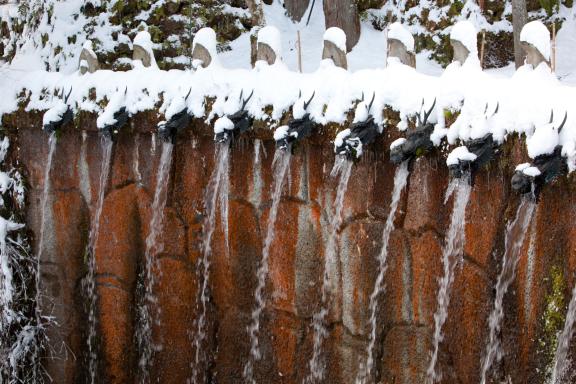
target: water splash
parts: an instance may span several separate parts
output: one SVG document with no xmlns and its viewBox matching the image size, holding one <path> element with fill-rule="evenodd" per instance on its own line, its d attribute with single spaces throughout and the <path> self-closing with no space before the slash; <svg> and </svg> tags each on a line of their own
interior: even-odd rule
<svg viewBox="0 0 576 384">
<path fill-rule="evenodd" d="M 157 299 L 154 293 L 154 286 L 157 278 L 154 272 L 158 270 L 158 263 L 157 256 L 163 251 L 163 244 L 159 239 L 163 229 L 164 210 L 167 202 L 168 180 L 172 161 L 173 143 L 163 143 L 161 156 L 156 179 L 154 198 L 152 206 L 152 215 L 148 235 L 146 239 L 145 258 L 145 265 L 142 280 L 145 289 L 137 308 L 138 318 L 136 337 L 140 353 L 139 366 L 140 372 L 139 383 L 148 383 L 150 379 L 150 371 L 153 355 L 158 346 L 154 345 L 152 334 L 152 322 L 159 322 L 159 309 L 155 308 Z"/>
<path fill-rule="evenodd" d="M 87 274 L 83 282 L 83 286 L 87 300 L 88 310 L 88 335 L 87 339 L 88 355 L 88 372 L 90 384 L 94 384 L 96 381 L 97 368 L 98 360 L 96 348 L 97 334 L 97 321 L 96 314 L 97 296 L 95 284 L 95 272 L 96 268 L 95 249 L 99 234 L 100 220 L 103 207 L 105 192 L 109 176 L 111 161 L 113 144 L 112 140 L 102 137 L 101 142 L 102 157 L 99 181 L 99 190 L 94 213 L 92 219 L 89 235 L 88 247 L 86 252 L 87 256 L 88 269 Z"/>
<path fill-rule="evenodd" d="M 441 379 L 441 374 L 436 371 L 440 343 L 443 339 L 442 329 L 448 315 L 448 309 L 450 301 L 450 292 L 454 277 L 455 268 L 462 260 L 465 241 L 465 221 L 466 207 L 468 203 L 471 191 L 471 186 L 468 177 L 459 178 L 451 180 L 446 192 L 445 204 L 453 193 L 456 193 L 450 224 L 445 245 L 443 249 L 442 259 L 443 269 L 443 276 L 440 280 L 437 298 L 437 308 L 434 318 L 435 325 L 433 341 L 433 347 L 430 362 L 427 370 L 425 383 L 429 384 L 433 384 Z"/>
<path fill-rule="evenodd" d="M 373 356 L 376 339 L 376 316 L 379 296 L 385 291 L 384 278 L 387 268 L 388 246 L 390 236 L 394 228 L 394 220 L 402 192 L 406 186 L 409 173 L 408 166 L 408 162 L 404 162 L 397 168 L 394 180 L 394 185 L 390 207 L 390 211 L 384 229 L 382 237 L 382 246 L 378 257 L 379 267 L 379 273 L 376 280 L 373 291 L 370 297 L 369 309 L 370 311 L 370 326 L 369 343 L 367 349 L 367 354 L 366 365 L 360 369 L 360 373 L 356 381 L 359 384 L 364 384 L 371 378 L 374 361 L 374 356 Z"/>
<path fill-rule="evenodd" d="M 500 341 L 498 336 L 501 329 L 501 323 L 504 316 L 503 301 L 505 295 L 516 274 L 516 268 L 519 261 L 520 254 L 525 237 L 536 206 L 535 202 L 530 198 L 523 198 L 517 209 L 515 220 L 507 225 L 505 237 L 505 249 L 502 264 L 502 268 L 497 280 L 495 288 L 496 293 L 494 307 L 489 317 L 489 337 L 482 363 L 481 380 L 481 384 L 486 384 L 490 369 L 495 361 L 499 361 L 502 357 L 502 353 Z"/>
<path fill-rule="evenodd" d="M 340 177 L 334 204 L 334 214 L 330 221 L 330 232 L 327 240 L 321 296 L 321 303 L 320 310 L 313 315 L 313 353 L 309 363 L 310 372 L 303 383 L 310 384 L 323 380 L 325 371 L 324 363 L 321 355 L 323 341 L 328 334 L 326 319 L 329 312 L 329 303 L 330 297 L 335 290 L 336 283 L 329 278 L 334 275 L 337 262 L 337 251 L 339 237 L 338 232 L 342 222 L 342 213 L 346 191 L 351 173 L 353 163 L 344 158 L 338 158 L 335 163 L 331 173 L 331 177 Z"/>
<path fill-rule="evenodd" d="M 572 363 L 569 357 L 570 344 L 575 332 L 574 326 L 576 322 L 576 285 L 572 292 L 572 297 L 569 305 L 564 327 L 558 338 L 558 343 L 554 359 L 554 365 L 550 384 L 561 384 L 566 382 L 572 377 L 566 377 L 571 367 Z"/>
<path fill-rule="evenodd" d="M 247 383 L 252 384 L 257 383 L 254 379 L 254 362 L 261 360 L 261 354 L 259 342 L 260 318 L 265 306 L 264 291 L 269 269 L 269 258 L 270 250 L 275 234 L 275 225 L 283 186 L 290 163 L 290 150 L 276 150 L 272 165 L 273 169 L 273 176 L 272 205 L 269 212 L 267 224 L 267 230 L 262 255 L 262 259 L 257 272 L 257 286 L 254 294 L 256 302 L 256 306 L 251 315 L 251 324 L 246 328 L 249 334 L 251 347 L 249 356 L 244 368 L 243 374 Z"/>
<path fill-rule="evenodd" d="M 200 308 L 199 314 L 195 322 L 195 333 L 193 339 L 193 346 L 195 351 L 194 360 L 191 366 L 192 370 L 192 374 L 191 378 L 188 382 L 192 384 L 198 383 L 202 364 L 205 359 L 205 354 L 203 348 L 203 343 L 206 337 L 206 325 L 207 307 L 209 298 L 208 293 L 210 265 L 210 256 L 212 252 L 211 243 L 212 236 L 215 229 L 216 219 L 217 203 L 221 204 L 220 210 L 223 222 L 228 220 L 226 215 L 224 218 L 224 212 L 228 210 L 222 208 L 223 203 L 228 207 L 228 197 L 229 153 L 229 143 L 223 143 L 217 146 L 216 153 L 216 166 L 212 174 L 204 195 L 205 207 L 207 218 L 204 223 L 202 234 L 202 246 L 203 252 L 198 264 L 199 273 L 201 274 L 198 295 L 198 301 Z"/>
</svg>

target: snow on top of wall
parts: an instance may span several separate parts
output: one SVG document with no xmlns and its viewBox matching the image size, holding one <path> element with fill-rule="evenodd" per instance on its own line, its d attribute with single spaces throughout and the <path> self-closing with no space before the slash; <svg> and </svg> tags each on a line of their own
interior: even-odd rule
<svg viewBox="0 0 576 384">
<path fill-rule="evenodd" d="M 389 26 L 388 33 L 388 39 L 394 39 L 398 40 L 406 47 L 409 52 L 414 52 L 414 39 L 412 35 L 408 29 L 404 27 L 401 23 L 395 22 Z"/>
<path fill-rule="evenodd" d="M 468 50 L 472 55 L 477 56 L 477 31 L 473 24 L 469 21 L 458 21 L 452 28 L 450 35 L 450 39 L 458 41 L 462 43 Z"/>
<path fill-rule="evenodd" d="M 345 32 L 341 29 L 337 27 L 330 27 L 324 32 L 323 39 L 325 41 L 329 41 L 335 45 L 338 49 L 344 52 L 347 52 L 346 45 L 346 36 Z"/>
<path fill-rule="evenodd" d="M 43 126 L 54 122 L 60 121 L 64 115 L 68 108 L 68 107 L 62 100 L 58 99 L 57 100 L 54 105 L 48 110 L 44 113 L 43 118 Z"/>
<path fill-rule="evenodd" d="M 465 146 L 460 146 L 451 151 L 447 158 L 446 162 L 447 166 L 456 165 L 461 161 L 472 161 L 476 160 L 477 156 L 473 153 L 469 152 L 468 148 Z"/>
<path fill-rule="evenodd" d="M 549 124 L 544 124 L 536 127 L 535 132 L 526 141 L 527 145 L 528 155 L 533 159 L 540 155 L 549 154 L 553 153 L 556 146 L 560 144 L 559 135 L 553 123 Z"/>
<path fill-rule="evenodd" d="M 521 31 L 520 40 L 524 42 L 528 43 L 534 46 L 543 56 L 546 60 L 550 60 L 551 50 L 550 33 L 547 27 L 539 20 L 535 20 L 526 24 Z"/>
<path fill-rule="evenodd" d="M 258 35 L 257 37 L 258 43 L 263 43 L 269 46 L 273 50 L 276 55 L 276 60 L 281 59 L 282 53 L 282 48 L 280 32 L 276 27 L 268 25 L 262 28 L 258 31 Z"/>
</svg>

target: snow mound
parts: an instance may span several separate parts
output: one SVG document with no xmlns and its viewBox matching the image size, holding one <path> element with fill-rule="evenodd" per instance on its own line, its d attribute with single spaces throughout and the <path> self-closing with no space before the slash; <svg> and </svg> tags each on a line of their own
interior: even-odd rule
<svg viewBox="0 0 576 384">
<path fill-rule="evenodd" d="M 234 128 L 234 124 L 228 117 L 224 116 L 216 120 L 215 124 L 214 125 L 214 133 L 217 134 L 224 132 L 226 130 L 233 130 Z"/>
<path fill-rule="evenodd" d="M 526 24 L 523 28 L 521 32 L 520 39 L 523 42 L 529 43 L 539 50 L 546 60 L 550 61 L 551 48 L 550 37 L 550 33 L 546 26 L 539 20 L 535 20 Z"/>
<path fill-rule="evenodd" d="M 363 122 L 367 120 L 369 116 L 368 104 L 364 101 L 362 101 L 357 105 L 353 122 L 355 123 L 359 122 Z"/>
<path fill-rule="evenodd" d="M 456 148 L 449 154 L 446 162 L 448 166 L 455 165 L 459 164 L 460 161 L 472 161 L 476 160 L 477 156 L 469 151 L 466 146 L 461 146 Z"/>
<path fill-rule="evenodd" d="M 540 155 L 549 154 L 553 153 L 556 146 L 560 144 L 560 140 L 559 135 L 553 123 L 551 124 L 547 124 L 537 127 L 533 135 L 527 139 L 527 145 L 528 155 L 533 159 Z"/>
<path fill-rule="evenodd" d="M 409 52 L 414 52 L 414 39 L 411 33 L 399 22 L 395 22 L 389 26 L 388 35 L 388 39 L 393 39 L 398 40 L 406 47 Z"/>
<path fill-rule="evenodd" d="M 178 95 L 173 98 L 165 112 L 165 116 L 167 120 L 170 120 L 173 116 L 186 109 L 187 109 L 187 106 L 186 101 L 184 97 L 180 95 Z"/>
<path fill-rule="evenodd" d="M 471 22 L 464 20 L 456 23 L 453 27 L 450 34 L 450 39 L 461 42 L 468 50 L 472 55 L 477 55 L 477 30 Z"/>
<path fill-rule="evenodd" d="M 274 52 L 276 56 L 276 60 L 280 59 L 282 53 L 281 36 L 279 31 L 276 27 L 272 26 L 266 26 L 258 31 L 258 43 L 263 43 L 269 46 Z"/>
<path fill-rule="evenodd" d="M 344 52 L 347 52 L 346 45 L 346 36 L 345 32 L 341 29 L 337 27 L 330 27 L 324 32 L 323 39 L 325 41 L 329 41 L 335 45 L 339 49 Z"/>
</svg>

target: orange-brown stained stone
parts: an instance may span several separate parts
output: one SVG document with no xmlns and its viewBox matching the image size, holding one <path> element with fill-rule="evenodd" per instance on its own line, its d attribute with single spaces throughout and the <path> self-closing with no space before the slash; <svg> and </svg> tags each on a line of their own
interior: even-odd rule
<svg viewBox="0 0 576 384">
<path fill-rule="evenodd" d="M 438 282 L 442 275 L 442 241 L 433 231 L 426 231 L 422 235 L 410 238 L 410 250 L 412 258 L 412 271 L 413 287 L 412 308 L 415 324 L 432 326 L 434 323 L 433 316 L 436 310 L 437 302 L 436 298 L 439 285 Z"/>
</svg>

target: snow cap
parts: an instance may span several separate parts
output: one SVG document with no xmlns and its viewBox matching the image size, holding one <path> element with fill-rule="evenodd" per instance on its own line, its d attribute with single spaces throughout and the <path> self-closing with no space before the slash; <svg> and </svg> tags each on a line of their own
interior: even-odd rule
<svg viewBox="0 0 576 384">
<path fill-rule="evenodd" d="M 533 178 L 538 176 L 542 173 L 541 172 L 538 168 L 534 166 L 530 166 L 522 170 L 523 173 L 528 176 Z"/>
<path fill-rule="evenodd" d="M 85 49 L 89 51 L 93 51 L 93 44 L 91 40 L 86 40 L 83 45 L 83 49 Z"/>
<path fill-rule="evenodd" d="M 455 165 L 459 164 L 460 161 L 472 161 L 476 160 L 477 156 L 476 154 L 470 152 L 466 146 L 461 146 L 456 148 L 449 154 L 446 162 L 448 166 Z"/>
<path fill-rule="evenodd" d="M 214 125 L 214 133 L 217 134 L 224 132 L 226 130 L 232 130 L 234 129 L 234 125 L 232 121 L 226 116 L 223 116 L 216 120 L 215 124 Z"/>
<path fill-rule="evenodd" d="M 287 137 L 289 128 L 289 127 L 285 125 L 277 128 L 274 132 L 273 137 L 275 141 L 279 141 Z"/>
<path fill-rule="evenodd" d="M 465 20 L 456 23 L 452 28 L 450 35 L 450 39 L 461 42 L 464 46 L 469 51 L 471 55 L 477 55 L 477 31 L 473 24 L 469 21 Z"/>
<path fill-rule="evenodd" d="M 263 43 L 269 46 L 274 52 L 276 56 L 276 61 L 281 57 L 281 53 L 282 49 L 280 33 L 276 27 L 272 26 L 265 26 L 258 31 L 258 35 L 257 37 L 258 43 Z"/>
<path fill-rule="evenodd" d="M 399 138 L 392 142 L 390 146 L 390 150 L 392 150 L 402 145 L 406 142 L 406 138 Z"/>
<path fill-rule="evenodd" d="M 353 121 L 354 123 L 367 121 L 369 117 L 368 103 L 364 101 L 361 101 L 357 106 L 355 112 L 355 116 Z"/>
<path fill-rule="evenodd" d="M 534 46 L 543 56 L 549 62 L 551 52 L 550 35 L 549 31 L 545 25 L 539 20 L 535 20 L 526 24 L 522 29 L 520 37 L 520 41 L 528 43 Z"/>
<path fill-rule="evenodd" d="M 339 132 L 336 136 L 334 143 L 336 148 L 339 147 L 340 147 L 344 144 L 344 140 L 351 134 L 351 130 L 348 128 Z"/>
<path fill-rule="evenodd" d="M 337 27 L 329 27 L 325 32 L 323 36 L 323 41 L 329 41 L 335 45 L 339 49 L 344 52 L 347 52 L 346 45 L 346 36 L 345 32 L 341 29 Z"/>
<path fill-rule="evenodd" d="M 43 126 L 51 123 L 60 121 L 66 112 L 68 107 L 63 101 L 58 99 L 53 107 L 46 111 L 43 116 Z"/>
<path fill-rule="evenodd" d="M 394 39 L 400 41 L 406 48 L 408 52 L 414 53 L 414 45 L 415 47 L 414 39 L 411 33 L 399 22 L 395 22 L 389 26 L 388 33 L 388 39 Z"/>
<path fill-rule="evenodd" d="M 212 28 L 206 27 L 197 31 L 194 37 L 193 42 L 192 51 L 194 51 L 196 44 L 200 44 L 207 50 L 210 55 L 212 60 L 210 64 L 212 64 L 217 60 L 216 37 L 216 33 Z"/>
</svg>

